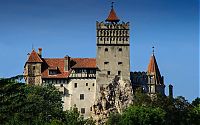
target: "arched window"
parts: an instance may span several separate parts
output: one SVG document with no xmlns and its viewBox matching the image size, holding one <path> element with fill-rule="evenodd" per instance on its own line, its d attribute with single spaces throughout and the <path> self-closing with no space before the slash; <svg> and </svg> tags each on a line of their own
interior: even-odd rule
<svg viewBox="0 0 200 125">
<path fill-rule="evenodd" d="M 109 51 L 108 50 L 108 48 L 105 48 L 105 52 Z"/>
</svg>

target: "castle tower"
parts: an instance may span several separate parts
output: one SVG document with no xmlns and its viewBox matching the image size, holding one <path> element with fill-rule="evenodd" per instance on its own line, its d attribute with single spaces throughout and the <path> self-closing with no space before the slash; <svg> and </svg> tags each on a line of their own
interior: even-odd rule
<svg viewBox="0 0 200 125">
<path fill-rule="evenodd" d="M 41 66 L 43 61 L 42 60 L 40 57 L 41 55 L 41 51 L 42 51 L 40 47 L 39 49 L 39 53 L 38 53 L 33 49 L 30 55 L 29 56 L 24 68 L 24 72 L 25 82 L 28 84 L 32 84 L 41 85 L 42 81 L 41 76 Z"/>
<path fill-rule="evenodd" d="M 96 29 L 97 35 L 96 39 L 97 49 L 97 53 L 96 58 L 98 71 L 97 69 L 97 85 L 98 83 L 97 89 L 97 93 L 101 87 L 107 84 L 108 84 L 117 76 L 121 77 L 121 79 L 126 80 L 130 80 L 130 61 L 129 40 L 129 22 L 125 23 L 124 22 L 120 22 L 120 20 L 115 12 L 114 7 L 113 9 L 113 4 L 112 2 L 111 10 L 106 20 L 101 22 L 96 22 Z"/>
<path fill-rule="evenodd" d="M 157 63 L 154 53 L 154 49 L 153 52 L 150 58 L 150 60 L 147 71 L 148 82 L 147 84 L 148 88 L 148 92 L 150 95 L 158 93 L 162 93 L 160 94 L 165 95 L 165 90 L 164 92 L 165 87 L 164 82 L 164 78 L 165 77 L 161 76 Z"/>
</svg>

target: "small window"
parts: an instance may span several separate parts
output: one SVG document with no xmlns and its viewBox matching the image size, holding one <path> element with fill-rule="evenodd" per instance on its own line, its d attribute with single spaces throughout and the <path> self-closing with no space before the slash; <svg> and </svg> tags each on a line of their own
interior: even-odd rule
<svg viewBox="0 0 200 125">
<path fill-rule="evenodd" d="M 90 111 L 92 111 L 92 107 L 90 107 Z"/>
<path fill-rule="evenodd" d="M 57 74 L 57 70 L 49 70 L 49 75 L 56 75 Z"/>
<path fill-rule="evenodd" d="M 35 70 L 35 66 L 33 66 L 33 70 Z"/>
<path fill-rule="evenodd" d="M 121 71 L 118 71 L 118 75 L 121 75 Z"/>
<path fill-rule="evenodd" d="M 108 48 L 105 48 L 105 52 L 109 51 L 108 50 Z"/>
<path fill-rule="evenodd" d="M 84 100 L 84 94 L 80 94 L 80 100 Z"/>
<path fill-rule="evenodd" d="M 60 87 L 63 87 L 63 84 L 60 84 Z"/>
<path fill-rule="evenodd" d="M 77 88 L 77 83 L 74 83 L 74 88 Z"/>
<path fill-rule="evenodd" d="M 85 108 L 81 108 L 81 114 L 85 114 Z"/>
<path fill-rule="evenodd" d="M 76 68 L 75 73 L 82 73 L 82 69 L 77 69 Z"/>
<path fill-rule="evenodd" d="M 119 48 L 119 51 L 122 51 L 122 48 Z"/>
<path fill-rule="evenodd" d="M 107 75 L 110 75 L 110 71 L 107 71 Z"/>
<path fill-rule="evenodd" d="M 94 86 L 94 83 L 91 85 Z"/>
<path fill-rule="evenodd" d="M 90 91 L 90 88 L 87 89 Z"/>
<path fill-rule="evenodd" d="M 88 86 L 88 83 L 86 83 L 86 86 Z"/>
<path fill-rule="evenodd" d="M 109 64 L 109 62 L 104 62 L 104 64 Z"/>
<path fill-rule="evenodd" d="M 118 62 L 118 65 L 122 65 L 122 62 Z"/>
</svg>

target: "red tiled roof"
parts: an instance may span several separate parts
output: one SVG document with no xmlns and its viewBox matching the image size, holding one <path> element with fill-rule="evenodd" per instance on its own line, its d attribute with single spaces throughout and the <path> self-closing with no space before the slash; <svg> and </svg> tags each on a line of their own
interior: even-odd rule
<svg viewBox="0 0 200 125">
<path fill-rule="evenodd" d="M 42 66 L 42 78 L 67 78 L 69 76 L 70 72 L 69 71 L 65 72 L 67 71 L 64 71 L 64 58 L 44 58 L 43 61 L 44 62 Z M 56 66 L 57 68 L 57 74 L 55 75 L 49 75 L 49 69 L 55 69 Z"/>
<path fill-rule="evenodd" d="M 96 68 L 96 59 L 94 58 L 72 58 L 72 59 L 75 63 L 76 64 L 71 67 L 73 68 Z"/>
<path fill-rule="evenodd" d="M 64 62 L 65 58 L 44 58 L 43 61 L 44 62 L 42 66 L 42 78 L 65 78 L 69 77 L 70 73 L 71 73 L 71 69 L 68 71 L 64 71 L 64 65 L 65 67 Z M 96 68 L 96 59 L 94 58 L 71 58 L 70 61 L 71 68 Z M 57 70 L 57 74 L 55 75 L 49 75 L 49 69 L 54 69 L 54 71 L 56 66 Z"/>
<path fill-rule="evenodd" d="M 107 19 L 106 20 L 106 21 L 111 22 L 119 22 L 120 21 L 115 12 L 113 8 L 112 8 Z"/>
<path fill-rule="evenodd" d="M 38 62 L 43 62 L 39 56 L 37 52 L 36 53 L 34 49 L 33 49 L 27 61 L 27 62 L 31 63 L 35 62 L 33 63 Z"/>
</svg>

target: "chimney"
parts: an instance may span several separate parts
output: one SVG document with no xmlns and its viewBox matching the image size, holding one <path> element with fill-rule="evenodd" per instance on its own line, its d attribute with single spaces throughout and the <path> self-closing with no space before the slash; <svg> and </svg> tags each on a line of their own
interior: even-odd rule
<svg viewBox="0 0 200 125">
<path fill-rule="evenodd" d="M 70 67 L 70 58 L 67 54 L 64 58 L 64 71 L 69 71 Z"/>
<path fill-rule="evenodd" d="M 169 88 L 169 97 L 172 98 L 173 98 L 173 87 L 170 83 Z"/>
<path fill-rule="evenodd" d="M 41 58 L 42 56 L 42 48 L 38 48 L 38 54 Z"/>
</svg>

